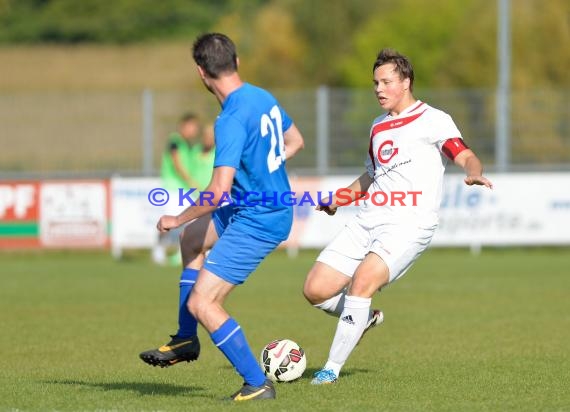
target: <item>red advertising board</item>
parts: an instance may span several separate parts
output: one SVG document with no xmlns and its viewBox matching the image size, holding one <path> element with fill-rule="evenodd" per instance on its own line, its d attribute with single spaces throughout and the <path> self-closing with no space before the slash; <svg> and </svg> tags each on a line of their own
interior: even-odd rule
<svg viewBox="0 0 570 412">
<path fill-rule="evenodd" d="M 0 248 L 7 249 L 47 247 L 59 248 L 94 247 L 106 247 L 109 243 L 109 186 L 108 181 L 95 180 L 97 181 L 22 181 L 0 182 Z"/>
<path fill-rule="evenodd" d="M 36 181 L 15 181 L 11 182 L 0 182 L 0 248 L 24 248 L 39 247 L 39 201 L 40 183 Z"/>
</svg>

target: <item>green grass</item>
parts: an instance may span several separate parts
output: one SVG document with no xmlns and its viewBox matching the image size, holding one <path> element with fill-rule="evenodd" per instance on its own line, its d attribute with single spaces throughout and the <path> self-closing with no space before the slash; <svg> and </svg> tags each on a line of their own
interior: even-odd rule
<svg viewBox="0 0 570 412">
<path fill-rule="evenodd" d="M 298 382 L 277 385 L 278 401 L 238 404 L 221 401 L 240 386 L 242 382 L 201 329 L 202 353 L 199 361 L 163 369 L 148 367 L 138 359 L 139 352 L 162 343 L 175 331 L 178 269 L 154 267 L 145 255 L 136 255 L 117 263 L 103 252 L 0 253 L 0 410 L 61 411 L 166 411 L 221 410 L 332 411 L 336 410 L 439 411 L 547 411 L 570 410 L 570 262 L 568 249 L 525 249 L 485 250 L 478 258 L 463 250 L 433 250 L 428 251 L 407 275 L 374 298 L 374 305 L 385 310 L 385 324 L 369 333 L 350 358 L 337 385 L 313 388 L 309 383 L 311 373 L 325 362 L 336 321 L 304 303 L 301 293 L 303 279 L 317 252 L 302 252 L 298 259 L 291 260 L 281 251 L 269 257 L 243 288 L 238 288 L 228 303 L 228 309 L 242 325 L 256 355 L 269 340 L 284 337 L 294 339 L 306 349 L 309 369 Z"/>
</svg>

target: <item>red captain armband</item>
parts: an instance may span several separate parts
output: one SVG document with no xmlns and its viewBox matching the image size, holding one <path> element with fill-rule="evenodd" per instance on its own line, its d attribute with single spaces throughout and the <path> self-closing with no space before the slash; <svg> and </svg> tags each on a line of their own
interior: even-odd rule
<svg viewBox="0 0 570 412">
<path fill-rule="evenodd" d="M 442 146 L 441 150 L 450 160 L 454 160 L 457 155 L 463 151 L 469 148 L 461 138 L 451 138 L 446 140 Z"/>
</svg>

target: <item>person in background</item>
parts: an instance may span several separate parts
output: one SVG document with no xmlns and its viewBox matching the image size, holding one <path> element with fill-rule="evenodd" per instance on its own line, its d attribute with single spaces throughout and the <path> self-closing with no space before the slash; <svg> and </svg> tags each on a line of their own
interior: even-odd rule
<svg viewBox="0 0 570 412">
<path fill-rule="evenodd" d="M 189 165 L 189 169 L 190 175 L 195 184 L 194 188 L 196 189 L 192 197 L 194 201 L 199 197 L 198 193 L 206 189 L 212 177 L 214 163 L 215 153 L 214 128 L 213 124 L 207 124 L 203 129 L 200 143 L 196 144 L 192 147 L 191 157 Z M 177 252 L 168 258 L 170 266 L 177 266 L 183 263 L 182 255 L 178 240 L 178 236 L 181 230 L 175 230 L 166 234 L 167 237 L 171 238 L 173 243 L 175 242 L 177 246 Z M 177 200 L 177 195 L 173 197 Z"/>
<path fill-rule="evenodd" d="M 193 146 L 190 166 L 190 177 L 194 180 L 197 191 L 202 191 L 207 187 L 211 180 L 214 162 L 215 151 L 214 130 L 214 126 L 210 123 L 203 128 L 201 142 Z"/>
<path fill-rule="evenodd" d="M 189 112 L 183 115 L 179 121 L 177 131 L 171 133 L 168 137 L 166 146 L 162 155 L 161 168 L 161 186 L 168 191 L 170 195 L 170 200 L 166 207 L 165 212 L 170 213 L 170 212 L 177 213 L 182 209 L 175 202 L 176 194 L 180 188 L 187 190 L 190 188 L 197 187 L 198 181 L 193 175 L 196 171 L 193 166 L 195 154 L 197 149 L 200 132 L 200 125 L 199 120 L 196 114 Z M 152 253 L 153 261 L 158 264 L 164 264 L 168 262 L 167 251 L 168 248 L 178 244 L 175 231 L 171 233 L 158 235 Z M 179 252 L 172 257 L 179 261 Z"/>
</svg>

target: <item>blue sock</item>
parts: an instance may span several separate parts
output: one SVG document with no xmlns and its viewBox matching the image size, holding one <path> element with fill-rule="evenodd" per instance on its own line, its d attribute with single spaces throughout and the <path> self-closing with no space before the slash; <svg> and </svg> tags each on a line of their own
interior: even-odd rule
<svg viewBox="0 0 570 412">
<path fill-rule="evenodd" d="M 197 335 L 197 322 L 196 320 L 189 311 L 187 307 L 187 302 L 191 291 L 196 281 L 199 271 L 195 269 L 190 269 L 186 268 L 182 272 L 180 280 L 179 305 L 179 319 L 178 317 L 179 328 L 176 336 L 178 337 L 185 338 L 192 337 Z"/>
<path fill-rule="evenodd" d="M 255 357 L 251 351 L 241 328 L 237 322 L 230 317 L 222 326 L 211 334 L 211 338 L 215 345 L 221 350 L 237 371 L 244 379 L 247 384 L 254 386 L 261 386 L 266 380 L 265 376 Z"/>
</svg>

